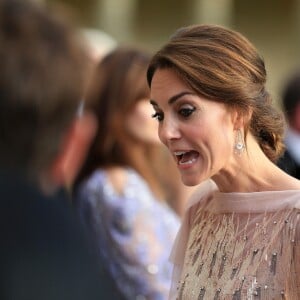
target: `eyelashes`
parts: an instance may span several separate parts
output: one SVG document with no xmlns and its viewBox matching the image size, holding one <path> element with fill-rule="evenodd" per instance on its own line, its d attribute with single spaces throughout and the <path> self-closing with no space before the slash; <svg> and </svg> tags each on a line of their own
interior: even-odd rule
<svg viewBox="0 0 300 300">
<path fill-rule="evenodd" d="M 192 113 L 197 109 L 193 107 L 194 108 L 183 108 L 179 110 L 180 117 L 181 116 L 184 118 L 188 118 L 191 114 L 192 116 Z"/>
<path fill-rule="evenodd" d="M 159 121 L 162 121 L 163 120 L 163 116 L 162 113 L 159 113 L 157 112 L 153 114 L 152 113 L 151 117 Z"/>
<path fill-rule="evenodd" d="M 188 119 L 196 110 L 196 108 L 192 107 L 194 108 L 184 108 L 180 109 L 177 113 L 180 117 L 184 119 Z M 157 112 L 153 114 L 150 116 L 160 122 L 161 121 L 164 119 L 163 113 L 159 112 Z"/>
</svg>

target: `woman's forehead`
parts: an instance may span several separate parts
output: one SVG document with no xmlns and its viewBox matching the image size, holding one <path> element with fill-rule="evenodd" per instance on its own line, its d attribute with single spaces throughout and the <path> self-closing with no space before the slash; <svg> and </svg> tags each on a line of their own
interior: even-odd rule
<svg viewBox="0 0 300 300">
<path fill-rule="evenodd" d="M 178 76 L 176 72 L 171 69 L 159 69 L 157 70 L 156 70 L 153 76 L 150 91 L 150 95 L 151 99 L 155 101 L 159 99 L 156 98 L 166 97 L 170 98 L 179 93 L 185 91 L 192 92 L 192 91 L 184 81 Z"/>
</svg>

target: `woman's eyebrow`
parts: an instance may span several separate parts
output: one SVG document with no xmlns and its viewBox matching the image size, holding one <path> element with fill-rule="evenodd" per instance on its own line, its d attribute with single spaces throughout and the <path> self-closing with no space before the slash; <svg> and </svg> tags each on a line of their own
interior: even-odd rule
<svg viewBox="0 0 300 300">
<path fill-rule="evenodd" d="M 186 95 L 193 95 L 193 93 L 188 91 L 185 91 L 181 92 L 173 96 L 168 100 L 168 104 L 173 104 L 177 100 L 183 96 Z M 150 99 L 150 103 L 154 106 L 158 106 L 158 105 L 154 100 Z"/>
<path fill-rule="evenodd" d="M 175 102 L 180 98 L 185 95 L 192 95 L 193 93 L 188 91 L 184 91 L 180 93 L 171 97 L 168 101 L 169 104 L 173 104 Z"/>
<path fill-rule="evenodd" d="M 154 100 L 150 99 L 150 104 L 154 106 L 158 106 L 158 105 Z"/>
</svg>

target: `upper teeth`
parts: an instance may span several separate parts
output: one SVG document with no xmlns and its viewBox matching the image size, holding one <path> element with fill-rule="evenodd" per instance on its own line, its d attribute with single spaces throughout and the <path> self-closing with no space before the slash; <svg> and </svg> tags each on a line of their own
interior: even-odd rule
<svg viewBox="0 0 300 300">
<path fill-rule="evenodd" d="M 177 156 L 182 155 L 186 153 L 186 151 L 177 151 L 173 153 Z"/>
</svg>

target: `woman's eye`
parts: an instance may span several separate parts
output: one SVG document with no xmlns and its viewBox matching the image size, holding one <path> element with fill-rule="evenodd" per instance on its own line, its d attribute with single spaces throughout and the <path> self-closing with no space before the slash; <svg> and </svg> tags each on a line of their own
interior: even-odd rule
<svg viewBox="0 0 300 300">
<path fill-rule="evenodd" d="M 153 114 L 152 113 L 152 118 L 157 119 L 159 122 L 163 120 L 163 116 L 162 113 L 157 112 Z"/>
<path fill-rule="evenodd" d="M 183 108 L 179 110 L 179 114 L 183 117 L 186 118 L 190 116 L 195 110 L 195 108 Z"/>
</svg>

